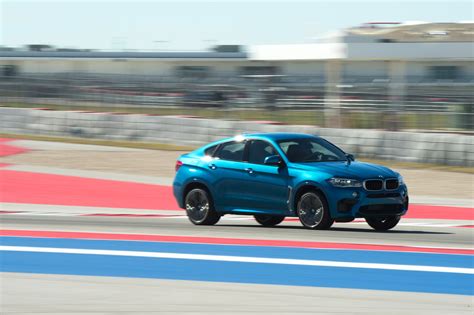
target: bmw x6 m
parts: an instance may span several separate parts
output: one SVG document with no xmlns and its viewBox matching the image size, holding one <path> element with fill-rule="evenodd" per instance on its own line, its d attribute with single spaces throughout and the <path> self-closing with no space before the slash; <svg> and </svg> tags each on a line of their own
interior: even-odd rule
<svg viewBox="0 0 474 315">
<path fill-rule="evenodd" d="M 364 218 L 369 225 L 376 230 L 388 230 L 396 226 L 408 209 L 409 198 L 407 188 L 400 174 L 384 166 L 356 161 L 354 157 L 321 137 L 303 134 L 274 133 L 272 134 L 247 134 L 215 142 L 180 157 L 176 163 L 176 175 L 173 185 L 174 195 L 180 207 L 186 210 L 189 220 L 196 225 L 214 225 L 225 214 L 253 215 L 257 222 L 264 226 L 273 226 L 282 222 L 285 217 L 298 217 L 303 226 L 310 229 L 329 229 L 334 222 L 349 222 L 357 218 Z"/>
</svg>

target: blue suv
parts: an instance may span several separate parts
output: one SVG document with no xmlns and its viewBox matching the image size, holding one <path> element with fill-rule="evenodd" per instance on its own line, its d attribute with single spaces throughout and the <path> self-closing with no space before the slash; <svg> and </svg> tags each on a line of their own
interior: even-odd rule
<svg viewBox="0 0 474 315">
<path fill-rule="evenodd" d="M 329 229 L 334 222 L 349 222 L 357 218 L 364 218 L 369 225 L 376 230 L 388 230 L 396 226 L 408 208 L 408 194 L 406 186 L 401 175 L 384 166 L 355 161 L 354 157 L 323 138 L 305 134 L 274 133 L 272 134 L 247 134 L 215 142 L 180 157 L 176 163 L 176 175 L 173 185 L 174 195 L 180 207 L 186 210 L 189 220 L 195 225 L 212 225 L 218 222 L 221 216 L 227 214 L 253 215 L 258 223 L 264 226 L 274 226 L 282 222 L 285 217 L 298 217 L 304 227 L 312 229 Z"/>
</svg>

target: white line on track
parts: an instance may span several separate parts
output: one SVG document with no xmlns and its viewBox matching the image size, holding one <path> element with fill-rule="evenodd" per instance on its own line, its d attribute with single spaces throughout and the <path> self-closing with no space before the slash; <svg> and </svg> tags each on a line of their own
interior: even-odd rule
<svg viewBox="0 0 474 315">
<path fill-rule="evenodd" d="M 278 258 L 214 255 L 156 252 L 128 251 L 66 248 L 39 247 L 17 246 L 0 246 L 0 251 L 30 252 L 72 254 L 95 255 L 120 256 L 137 257 L 175 259 L 216 261 L 251 263 L 259 263 L 289 265 L 329 267 L 356 268 L 390 270 L 432 272 L 450 273 L 467 274 L 474 274 L 474 268 L 443 267 L 437 266 L 409 265 L 390 264 L 370 263 L 362 263 L 333 261 L 292 259 Z"/>
<path fill-rule="evenodd" d="M 35 213 L 41 213 L 45 212 L 50 213 L 54 212 L 67 214 L 72 213 L 76 215 L 81 215 L 102 213 L 107 214 L 185 214 L 184 210 L 169 210 L 167 209 L 159 210 L 142 209 L 128 208 L 97 207 L 85 206 L 56 205 L 42 204 L 9 203 L 2 202 L 0 204 L 0 210 L 5 211 L 13 211 Z"/>
<path fill-rule="evenodd" d="M 93 216 L 102 217 L 111 216 L 124 217 L 128 216 L 133 217 L 148 216 L 163 219 L 186 219 L 186 215 L 184 210 L 159 210 L 141 209 L 119 208 L 101 207 L 79 206 L 68 206 L 58 205 L 36 204 L 6 203 L 0 201 L 0 210 L 5 212 L 1 215 L 21 215 L 60 216 L 64 217 L 77 216 Z M 461 227 L 467 225 L 472 225 L 472 222 L 468 220 L 452 220 L 448 223 L 446 220 L 426 219 L 403 219 L 398 226 L 403 226 L 443 228 L 448 228 Z M 226 215 L 221 220 L 238 221 L 254 220 L 252 216 L 230 215 Z M 367 225 L 364 219 L 358 219 L 349 223 L 344 223 L 344 226 L 357 225 Z"/>
<path fill-rule="evenodd" d="M 170 210 L 166 210 L 162 211 L 158 210 L 154 210 L 143 212 L 139 211 L 135 212 L 120 212 L 116 213 L 106 212 L 65 212 L 43 211 L 10 211 L 12 212 L 0 213 L 0 215 L 32 216 L 46 216 L 69 217 L 82 217 L 86 216 L 101 217 L 148 217 L 163 219 L 180 219 L 187 220 L 187 215 L 175 215 L 176 211 Z M 468 221 L 462 221 L 458 223 L 447 223 L 425 222 L 409 222 L 405 221 L 398 224 L 398 226 L 415 227 L 451 228 L 462 227 L 467 225 L 471 225 L 472 222 Z M 237 215 L 227 215 L 220 220 L 224 221 L 254 221 L 253 217 Z M 366 221 L 352 221 L 354 222 L 343 223 L 338 226 L 366 225 Z M 296 221 L 285 221 L 288 222 L 298 222 Z"/>
</svg>

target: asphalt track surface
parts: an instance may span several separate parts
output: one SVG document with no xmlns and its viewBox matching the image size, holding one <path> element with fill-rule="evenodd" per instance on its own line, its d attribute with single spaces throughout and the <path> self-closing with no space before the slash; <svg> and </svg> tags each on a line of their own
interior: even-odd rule
<svg viewBox="0 0 474 315">
<path fill-rule="evenodd" d="M 99 179 L 54 177 L 63 175 L 4 169 L 2 175 L 10 176 L 7 185 L 3 182 L 0 255 L 1 279 L 1 313 L 58 313 L 62 314 L 85 313 L 95 314 L 114 313 L 247 313 L 290 314 L 294 313 L 381 314 L 473 314 L 474 270 L 472 207 L 418 205 L 417 216 L 405 219 L 392 231 L 383 233 L 375 232 L 362 222 L 336 224 L 329 231 L 314 231 L 303 229 L 297 220 L 289 220 L 274 228 L 264 228 L 248 217 L 225 216 L 216 226 L 192 226 L 180 211 L 176 211 L 170 198 L 159 204 L 147 203 L 147 193 L 129 200 L 128 209 L 113 202 L 143 183 L 127 182 L 108 191 L 115 199 L 100 191 L 105 183 Z M 85 195 L 64 196 L 71 185 L 82 185 Z M 28 186 L 32 174 L 49 184 L 34 190 L 34 181 Z M 166 184 L 160 179 L 154 193 L 167 194 Z M 445 214 L 426 217 L 427 210 L 421 207 L 428 207 L 428 212 Z M 62 187 L 54 184 L 56 179 L 61 179 Z M 140 186 L 146 190 L 154 187 Z"/>
</svg>

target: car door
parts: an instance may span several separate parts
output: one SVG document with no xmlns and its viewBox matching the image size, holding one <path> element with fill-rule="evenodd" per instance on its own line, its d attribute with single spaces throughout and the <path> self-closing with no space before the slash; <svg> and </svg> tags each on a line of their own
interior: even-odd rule
<svg viewBox="0 0 474 315">
<path fill-rule="evenodd" d="M 286 212 L 288 208 L 288 182 L 289 178 L 287 168 L 283 166 L 269 165 L 264 164 L 265 158 L 272 155 L 279 155 L 271 143 L 258 139 L 248 140 L 247 154 L 246 158 L 248 162 L 245 168 L 247 177 L 245 187 L 246 203 L 246 207 L 264 212 L 279 214 Z"/>
<path fill-rule="evenodd" d="M 235 209 L 243 209 L 245 206 L 245 192 L 246 194 L 245 183 L 247 178 L 246 163 L 244 160 L 244 156 L 246 141 L 230 141 L 220 145 L 214 154 L 214 158 L 210 161 L 208 166 L 213 175 L 214 180 L 213 184 L 214 198 L 214 204 L 219 211 L 232 211 Z"/>
</svg>

